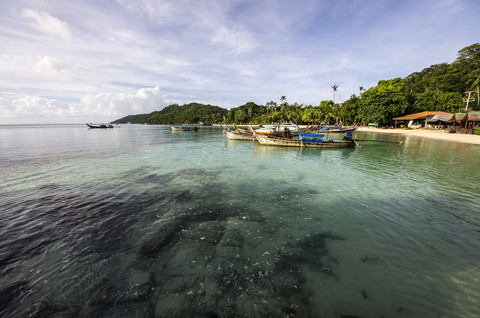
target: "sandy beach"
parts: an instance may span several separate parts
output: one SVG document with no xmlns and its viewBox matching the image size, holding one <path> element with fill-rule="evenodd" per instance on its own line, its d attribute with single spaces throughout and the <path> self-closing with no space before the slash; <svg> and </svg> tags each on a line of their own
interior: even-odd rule
<svg viewBox="0 0 480 318">
<path fill-rule="evenodd" d="M 359 127 L 357 131 L 367 132 L 371 132 L 385 134 L 392 134 L 405 135 L 419 137 L 435 139 L 447 141 L 457 142 L 480 145 L 480 135 L 473 135 L 453 133 L 447 133 L 443 130 L 425 129 L 387 129 L 367 127 Z"/>
</svg>

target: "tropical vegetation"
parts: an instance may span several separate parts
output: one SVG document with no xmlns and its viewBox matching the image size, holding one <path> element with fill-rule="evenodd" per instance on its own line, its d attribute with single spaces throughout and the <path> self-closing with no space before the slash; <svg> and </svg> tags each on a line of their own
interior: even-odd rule
<svg viewBox="0 0 480 318">
<path fill-rule="evenodd" d="M 116 121 L 118 123 L 130 121 L 136 123 L 160 124 L 205 123 L 235 122 L 239 124 L 262 124 L 283 121 L 292 121 L 305 124 L 320 123 L 337 123 L 342 122 L 348 124 L 363 122 L 373 122 L 382 125 L 391 123 L 392 119 L 406 114 L 430 110 L 453 112 L 457 112 L 465 106 L 463 95 L 467 91 L 475 91 L 473 95 L 477 96 L 476 101 L 470 103 L 469 107 L 480 108 L 478 104 L 478 94 L 480 83 L 480 44 L 476 43 L 459 50 L 455 62 L 432 65 L 419 72 L 415 72 L 404 78 L 396 78 L 388 80 L 380 80 L 377 85 L 366 90 L 360 87 L 360 95 L 353 95 L 343 103 L 335 103 L 335 94 L 339 85 L 335 84 L 331 86 L 333 90 L 333 100 L 321 101 L 318 105 L 288 104 L 286 96 L 281 96 L 279 102 L 270 101 L 263 105 L 258 105 L 252 102 L 228 110 L 221 107 L 196 103 L 192 103 L 181 106 L 175 104 L 150 114 L 125 117 Z"/>
</svg>

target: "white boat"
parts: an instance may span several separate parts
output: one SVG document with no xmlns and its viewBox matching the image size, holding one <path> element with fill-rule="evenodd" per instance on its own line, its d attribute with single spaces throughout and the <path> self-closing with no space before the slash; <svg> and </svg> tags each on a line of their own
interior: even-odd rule
<svg viewBox="0 0 480 318">
<path fill-rule="evenodd" d="M 197 131 L 198 129 L 197 127 L 193 127 L 184 125 L 182 126 L 170 126 L 171 130 L 174 131 Z"/>
<path fill-rule="evenodd" d="M 295 123 L 280 123 L 276 124 L 270 125 L 265 125 L 259 128 L 254 132 L 260 135 L 268 135 L 270 136 L 275 134 L 276 133 L 283 133 L 287 131 L 291 133 L 298 133 L 300 129 L 299 128 Z"/>
<path fill-rule="evenodd" d="M 230 129 L 229 125 L 224 125 L 227 127 L 225 127 L 221 124 L 223 131 L 224 136 L 226 136 L 230 140 L 243 140 L 254 141 L 253 132 L 242 129 L 239 129 L 234 123 L 235 129 L 235 130 Z"/>
</svg>

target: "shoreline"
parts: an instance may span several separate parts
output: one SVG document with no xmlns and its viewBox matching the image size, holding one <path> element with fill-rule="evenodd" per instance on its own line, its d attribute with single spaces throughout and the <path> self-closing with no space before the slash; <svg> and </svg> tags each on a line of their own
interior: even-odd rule
<svg viewBox="0 0 480 318">
<path fill-rule="evenodd" d="M 455 142 L 470 144 L 480 145 L 480 136 L 478 135 L 461 134 L 455 133 L 447 133 L 442 129 L 437 130 L 433 129 L 416 129 L 412 130 L 402 129 L 386 129 L 380 128 L 362 127 L 358 127 L 357 131 L 362 132 L 371 132 L 383 134 L 392 134 L 408 136 L 420 137 L 439 140 Z"/>
</svg>

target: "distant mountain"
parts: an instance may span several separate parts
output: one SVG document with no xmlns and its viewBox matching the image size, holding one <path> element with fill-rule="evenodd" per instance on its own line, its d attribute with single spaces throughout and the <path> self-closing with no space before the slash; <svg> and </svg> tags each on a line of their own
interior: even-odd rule
<svg viewBox="0 0 480 318">
<path fill-rule="evenodd" d="M 191 103 L 181 106 L 175 104 L 168 106 L 161 110 L 153 112 L 149 114 L 139 115 L 130 115 L 114 121 L 113 123 L 126 123 L 128 122 L 142 124 L 181 124 L 185 123 L 194 124 L 202 122 L 205 123 L 218 123 L 223 121 L 223 117 L 228 113 L 227 109 L 218 106 L 199 104 L 201 103 Z"/>
<path fill-rule="evenodd" d="M 123 123 L 130 123 L 128 122 L 134 123 L 139 120 L 149 115 L 150 114 L 140 114 L 136 115 L 129 115 L 122 118 L 116 120 L 111 123 L 118 123 L 116 124 Z"/>
</svg>

